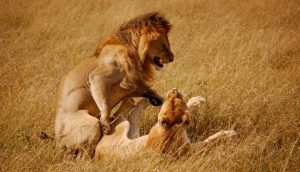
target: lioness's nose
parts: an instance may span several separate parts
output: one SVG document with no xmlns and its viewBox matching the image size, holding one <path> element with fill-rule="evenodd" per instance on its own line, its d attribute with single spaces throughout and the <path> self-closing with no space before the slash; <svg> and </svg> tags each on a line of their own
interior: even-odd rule
<svg viewBox="0 0 300 172">
<path fill-rule="evenodd" d="M 178 89 L 177 88 L 173 88 L 172 91 L 174 93 L 178 93 Z"/>
</svg>

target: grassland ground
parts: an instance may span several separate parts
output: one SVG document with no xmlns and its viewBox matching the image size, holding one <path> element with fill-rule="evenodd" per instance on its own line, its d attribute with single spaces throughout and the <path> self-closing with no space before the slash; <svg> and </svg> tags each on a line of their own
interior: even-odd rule
<svg viewBox="0 0 300 172">
<path fill-rule="evenodd" d="M 125 170 L 134 171 L 144 170 L 149 171 L 264 171 L 300 171 L 300 144 L 299 140 L 300 124 L 300 2 L 296 0 L 256 0 L 252 1 L 240 0 L 222 0 L 218 1 L 198 0 L 143 1 L 135 0 L 110 1 L 104 0 L 79 1 L 75 0 L 47 0 L 43 1 L 31 0 L 1 0 L 0 11 L 0 132 L 0 171 L 64 171 L 94 171 L 98 170 L 117 171 Z M 239 134 L 238 138 L 231 140 L 222 140 L 198 150 L 194 155 L 175 160 L 164 157 L 145 154 L 128 159 L 111 161 L 105 160 L 99 162 L 75 160 L 57 152 L 54 141 L 50 140 L 42 140 L 37 136 L 41 130 L 52 135 L 58 85 L 63 75 L 81 61 L 93 54 L 99 42 L 125 21 L 137 15 L 156 10 L 163 12 L 174 26 L 169 35 L 171 46 L 175 55 L 175 61 L 167 65 L 158 75 L 154 86 L 162 95 L 175 86 L 184 94 L 186 100 L 192 96 L 201 95 L 207 99 L 206 103 L 193 118 L 188 130 L 189 135 L 193 141 L 201 140 L 221 129 L 235 129 Z M 156 121 L 157 107 L 150 107 L 140 119 L 142 135 L 147 133 Z"/>
</svg>

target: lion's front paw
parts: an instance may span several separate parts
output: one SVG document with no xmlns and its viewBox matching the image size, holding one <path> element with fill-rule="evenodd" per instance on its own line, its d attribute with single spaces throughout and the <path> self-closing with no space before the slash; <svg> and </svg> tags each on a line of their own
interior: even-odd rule
<svg viewBox="0 0 300 172">
<path fill-rule="evenodd" d="M 147 98 L 152 105 L 155 106 L 159 106 L 163 104 L 163 98 L 158 95 L 156 95 L 152 93 L 147 93 L 142 96 L 146 98 Z"/>
<path fill-rule="evenodd" d="M 150 96 L 149 101 L 153 106 L 159 106 L 163 104 L 163 100 L 164 99 L 155 97 L 151 97 Z"/>
<path fill-rule="evenodd" d="M 109 121 L 104 120 L 100 118 L 101 132 L 105 135 L 109 135 L 111 132 L 111 127 Z"/>
</svg>

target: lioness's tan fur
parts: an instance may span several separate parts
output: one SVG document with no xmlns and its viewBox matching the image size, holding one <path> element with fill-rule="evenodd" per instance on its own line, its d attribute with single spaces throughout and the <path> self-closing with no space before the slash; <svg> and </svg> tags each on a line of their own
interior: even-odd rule
<svg viewBox="0 0 300 172">
<path fill-rule="evenodd" d="M 155 152 L 175 156 L 179 156 L 186 152 L 191 145 L 190 139 L 189 139 L 185 128 L 190 120 L 189 108 L 195 110 L 200 106 L 204 99 L 201 97 L 192 97 L 187 104 L 183 101 L 182 96 L 176 89 L 174 89 L 167 93 L 166 99 L 158 116 L 158 121 L 150 131 L 149 135 L 139 136 L 139 128 L 138 117 L 147 106 L 148 104 L 146 100 L 142 100 L 134 107 L 129 116 L 130 116 L 128 121 L 122 116 L 129 112 L 127 108 L 112 125 L 113 127 L 113 131 L 111 135 L 106 135 L 102 137 L 97 146 L 95 151 L 95 155 L 98 160 L 104 157 L 126 158 L 146 150 L 151 150 Z M 200 143 L 207 143 L 222 136 L 226 136 L 230 137 L 236 134 L 234 130 L 230 130 L 228 131 L 221 131 L 202 142 L 193 143 L 192 146 L 197 148 Z"/>
<path fill-rule="evenodd" d="M 154 127 L 150 131 L 149 136 L 147 140 L 146 147 L 157 152 L 162 153 L 173 155 L 179 155 L 189 148 L 190 144 L 190 141 L 185 130 L 185 126 L 189 124 L 190 120 L 190 115 L 189 110 L 184 100 L 183 101 L 183 96 L 179 93 L 177 89 L 173 89 L 167 93 L 165 101 L 159 113 L 158 117 L 158 121 Z"/>
<path fill-rule="evenodd" d="M 102 137 L 97 146 L 95 154 L 97 159 L 101 159 L 102 157 L 113 156 L 122 158 L 136 154 L 146 148 L 154 151 L 160 153 L 166 153 L 174 155 L 176 153 L 181 152 L 185 149 L 190 145 L 190 141 L 185 130 L 185 125 L 189 123 L 190 115 L 188 111 L 188 107 L 184 101 L 182 95 L 176 90 L 178 89 L 173 89 L 167 93 L 166 98 L 158 116 L 158 121 L 154 127 L 153 126 L 149 134 L 141 137 L 137 134 L 139 129 L 138 124 L 138 117 L 141 113 L 147 106 L 146 100 L 143 100 L 137 104 L 130 114 L 129 121 L 128 121 L 121 115 L 119 119 L 113 123 L 113 131 L 111 135 L 106 135 Z M 132 126 L 134 126 L 135 130 L 131 129 Z"/>
</svg>

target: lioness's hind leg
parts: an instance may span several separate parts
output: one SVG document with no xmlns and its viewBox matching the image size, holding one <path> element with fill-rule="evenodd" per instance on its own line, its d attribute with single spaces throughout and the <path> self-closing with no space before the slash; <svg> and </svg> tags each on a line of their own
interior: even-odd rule
<svg viewBox="0 0 300 172">
<path fill-rule="evenodd" d="M 218 132 L 209 137 L 202 142 L 207 143 L 208 143 L 214 140 L 218 139 L 222 137 L 225 137 L 230 138 L 238 134 L 237 133 L 235 130 L 230 130 L 224 131 L 222 130 Z"/>
<path fill-rule="evenodd" d="M 200 96 L 195 96 L 197 97 L 193 97 L 188 100 L 187 105 L 189 110 L 191 114 L 195 115 L 198 110 L 200 107 L 206 100 L 204 97 Z"/>
<path fill-rule="evenodd" d="M 130 129 L 129 130 L 128 136 L 131 140 L 132 139 L 136 138 L 140 136 L 139 125 L 139 117 L 148 106 L 149 105 L 149 101 L 145 99 L 142 99 L 142 100 L 138 102 L 131 112 L 129 116 Z"/>
</svg>

